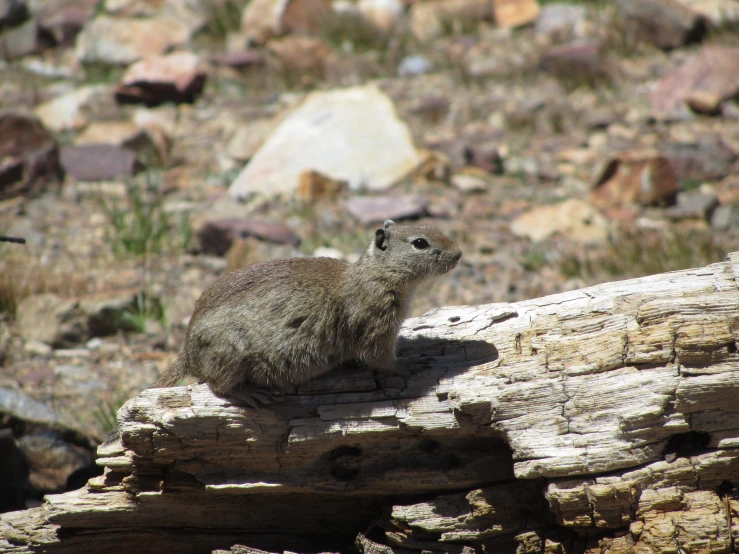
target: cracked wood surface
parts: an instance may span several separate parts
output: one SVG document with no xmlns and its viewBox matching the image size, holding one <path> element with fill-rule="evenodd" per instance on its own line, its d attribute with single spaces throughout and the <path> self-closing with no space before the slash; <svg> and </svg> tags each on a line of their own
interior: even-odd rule
<svg viewBox="0 0 739 554">
<path fill-rule="evenodd" d="M 405 322 L 398 352 L 418 367 L 405 382 L 389 379 L 379 386 L 372 374 L 359 368 L 339 370 L 303 386 L 297 393 L 257 411 L 214 396 L 205 385 L 147 390 L 128 402 L 119 413 L 122 441 L 99 451 L 105 473 L 77 492 L 49 496 L 43 507 L 4 515 L 0 521 L 0 552 L 91 552 L 166 551 L 204 552 L 238 543 L 279 550 L 342 549 L 368 528 L 383 529 L 384 551 L 434 550 L 462 552 L 467 545 L 491 552 L 731 552 L 737 536 L 739 465 L 739 252 L 721 264 L 613 283 L 517 303 L 442 308 Z"/>
</svg>

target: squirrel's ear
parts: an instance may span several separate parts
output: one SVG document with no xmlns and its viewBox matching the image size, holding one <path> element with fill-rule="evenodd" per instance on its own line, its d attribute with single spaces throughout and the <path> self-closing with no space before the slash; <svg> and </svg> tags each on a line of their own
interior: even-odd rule
<svg viewBox="0 0 739 554">
<path fill-rule="evenodd" d="M 375 247 L 383 251 L 387 249 L 388 236 L 387 235 L 384 228 L 378 228 L 375 233 Z"/>
<path fill-rule="evenodd" d="M 395 222 L 394 221 L 390 219 L 386 219 L 383 225 L 385 229 L 388 229 L 390 226 L 395 224 Z"/>
</svg>

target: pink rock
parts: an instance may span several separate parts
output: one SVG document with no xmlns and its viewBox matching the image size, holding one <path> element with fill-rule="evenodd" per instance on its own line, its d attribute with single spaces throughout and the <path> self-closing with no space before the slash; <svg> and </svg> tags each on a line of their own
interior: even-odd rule
<svg viewBox="0 0 739 554">
<path fill-rule="evenodd" d="M 590 40 L 579 40 L 570 43 L 554 46 L 545 51 L 542 56 L 540 63 L 542 69 L 562 78 L 568 78 L 589 81 L 596 81 L 600 79 L 608 79 L 610 75 L 610 68 L 603 56 L 601 45 L 598 41 Z"/>
<path fill-rule="evenodd" d="M 46 3 L 37 18 L 38 25 L 53 36 L 57 43 L 68 45 L 72 44 L 76 36 L 85 25 L 93 19 L 99 0 L 54 0 Z"/>
<path fill-rule="evenodd" d="M 664 76 L 650 93 L 649 98 L 654 115 L 659 118 L 669 118 L 685 116 L 689 114 L 687 102 L 698 93 L 704 97 L 715 96 L 714 102 L 721 102 L 733 97 L 739 93 L 739 49 L 726 46 L 708 45 L 701 48 L 699 52 L 677 69 Z"/>
<path fill-rule="evenodd" d="M 62 165 L 65 171 L 79 181 L 94 181 L 109 180 L 134 174 L 143 169 L 142 164 L 138 161 L 134 152 L 128 149 L 108 144 L 92 144 L 80 146 L 68 146 L 62 147 L 60 156 Z"/>
<path fill-rule="evenodd" d="M 262 52 L 254 51 L 236 51 L 216 54 L 211 57 L 211 60 L 214 64 L 223 65 L 235 68 L 241 68 L 253 66 L 260 66 L 265 64 L 265 56 Z"/>
<path fill-rule="evenodd" d="M 419 217 L 427 214 L 428 200 L 418 195 L 410 194 L 376 197 L 364 196 L 356 196 L 345 201 L 344 205 L 351 215 L 358 219 L 363 224 L 379 223 L 387 219 L 399 220 Z"/>
<path fill-rule="evenodd" d="M 269 242 L 296 246 L 300 244 L 300 238 L 288 227 L 284 223 L 264 220 L 253 220 L 237 218 L 228 218 L 219 220 L 205 222 L 198 231 L 201 250 L 206 254 L 219 255 L 224 255 L 236 239 L 251 236 Z"/>
<path fill-rule="evenodd" d="M 148 57 L 132 65 L 125 74 L 116 92 L 116 99 L 123 103 L 144 103 L 150 106 L 159 104 L 168 101 L 179 103 L 186 102 L 193 102 L 195 97 L 202 91 L 206 78 L 205 70 L 201 67 L 197 56 L 188 52 L 179 52 L 167 55 Z"/>
</svg>

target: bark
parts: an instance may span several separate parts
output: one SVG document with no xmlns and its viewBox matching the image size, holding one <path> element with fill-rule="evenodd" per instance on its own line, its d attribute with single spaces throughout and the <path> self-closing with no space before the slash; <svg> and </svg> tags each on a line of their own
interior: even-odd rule
<svg viewBox="0 0 739 554">
<path fill-rule="evenodd" d="M 414 551 L 552 553 L 732 552 L 739 529 L 739 411 L 739 252 L 724 263 L 593 287 L 519 303 L 441 308 L 406 322 L 398 349 L 417 366 L 405 383 L 392 377 L 379 385 L 372 374 L 360 368 L 339 370 L 258 411 L 214 396 L 205 385 L 147 390 L 127 403 L 119 413 L 122 441 L 98 451 L 105 473 L 76 492 L 49 496 L 40 508 L 6 514 L 0 520 L 0 551 L 7 552 L 253 552 L 257 550 L 396 552 Z"/>
</svg>

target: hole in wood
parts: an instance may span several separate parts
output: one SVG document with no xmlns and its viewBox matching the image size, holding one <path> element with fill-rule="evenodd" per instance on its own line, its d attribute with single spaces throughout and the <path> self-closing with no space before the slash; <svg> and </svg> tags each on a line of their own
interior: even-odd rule
<svg viewBox="0 0 739 554">
<path fill-rule="evenodd" d="M 665 455 L 674 454 L 679 457 L 684 457 L 704 450 L 710 442 L 710 434 L 703 432 L 692 431 L 675 435 L 670 438 L 664 452 Z"/>
</svg>

